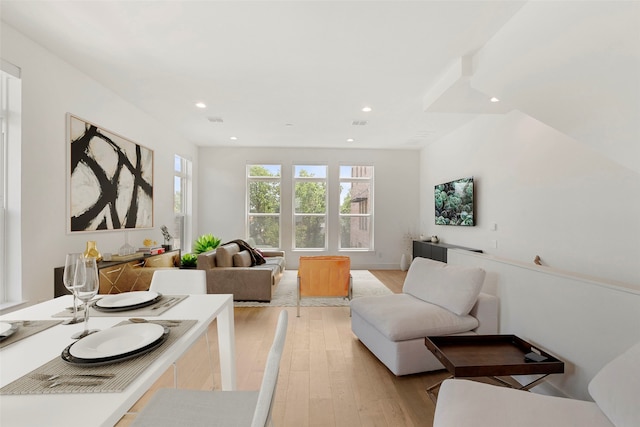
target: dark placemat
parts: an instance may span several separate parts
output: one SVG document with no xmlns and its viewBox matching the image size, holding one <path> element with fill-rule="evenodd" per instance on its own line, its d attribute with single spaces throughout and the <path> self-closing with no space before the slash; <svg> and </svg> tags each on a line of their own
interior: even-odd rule
<svg viewBox="0 0 640 427">
<path fill-rule="evenodd" d="M 141 373 L 167 349 L 186 332 L 197 323 L 197 320 L 151 320 L 150 323 L 157 323 L 170 329 L 169 335 L 164 343 L 156 349 L 150 352 L 128 360 L 111 364 L 93 367 L 81 367 L 66 363 L 59 356 L 0 389 L 0 395 L 50 394 L 61 393 L 86 393 L 121 392 Z M 50 387 L 54 381 L 49 381 L 40 379 L 42 375 L 47 376 L 60 375 L 58 379 L 62 384 L 54 387 Z M 81 376 L 86 374 L 95 375 L 114 374 L 113 378 L 90 378 Z M 131 323 L 126 320 L 113 327 Z M 89 383 L 93 385 L 83 385 L 77 383 Z"/>
<path fill-rule="evenodd" d="M 45 330 L 62 322 L 61 320 L 40 320 L 36 321 L 4 321 L 18 326 L 18 329 L 10 336 L 0 341 L 0 349 L 35 334 Z"/>
</svg>

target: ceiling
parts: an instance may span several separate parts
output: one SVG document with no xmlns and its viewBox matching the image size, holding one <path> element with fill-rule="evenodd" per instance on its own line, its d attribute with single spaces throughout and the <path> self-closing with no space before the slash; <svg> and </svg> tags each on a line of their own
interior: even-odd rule
<svg viewBox="0 0 640 427">
<path fill-rule="evenodd" d="M 509 107 L 488 101 L 491 96 L 470 88 L 464 70 L 455 71 L 461 62 L 475 53 L 524 5 L 519 1 L 118 1 L 61 1 L 1 0 L 2 20 L 184 137 L 199 146 L 235 146 L 416 149 L 438 139 L 480 114 L 505 112 Z M 194 105 L 199 101 L 208 105 L 202 110 Z M 371 106 L 372 112 L 362 112 L 364 106 Z M 353 125 L 364 120 L 367 125 Z"/>
</svg>

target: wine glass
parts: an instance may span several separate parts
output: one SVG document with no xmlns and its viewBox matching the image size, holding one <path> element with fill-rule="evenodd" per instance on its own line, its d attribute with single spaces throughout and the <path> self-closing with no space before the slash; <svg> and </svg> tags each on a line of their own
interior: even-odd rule
<svg viewBox="0 0 640 427">
<path fill-rule="evenodd" d="M 76 276 L 78 261 L 83 258 L 83 253 L 68 253 L 66 257 L 63 275 L 63 280 L 64 286 L 73 294 L 73 317 L 63 322 L 65 325 L 74 324 L 82 321 L 77 315 L 78 310 L 77 301 L 77 294 L 75 290 L 75 284 L 74 280 Z"/>
<path fill-rule="evenodd" d="M 83 301 L 85 305 L 84 318 L 84 331 L 73 335 L 72 338 L 79 339 L 98 331 L 97 329 L 91 330 L 88 329 L 88 324 L 90 307 L 89 301 L 95 297 L 99 289 L 99 281 L 98 270 L 95 258 L 82 258 L 78 264 L 78 268 L 76 272 L 76 284 L 75 288 L 78 298 Z"/>
</svg>

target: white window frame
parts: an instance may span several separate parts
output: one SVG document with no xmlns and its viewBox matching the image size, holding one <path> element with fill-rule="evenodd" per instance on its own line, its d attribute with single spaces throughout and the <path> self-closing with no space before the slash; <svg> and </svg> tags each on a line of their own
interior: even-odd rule
<svg viewBox="0 0 640 427">
<path fill-rule="evenodd" d="M 1 126 L 0 149 L 0 298 L 0 310 L 20 303 L 23 297 L 22 282 L 21 231 L 21 93 L 21 69 L 2 59 L 0 77 L 0 118 Z"/>
<path fill-rule="evenodd" d="M 245 234 L 249 243 L 259 248 L 276 250 L 282 248 L 282 171 L 283 165 L 278 163 L 262 163 L 254 162 L 246 165 L 246 197 Z M 252 182 L 267 182 L 278 183 L 280 191 L 279 198 L 279 207 L 277 213 L 263 212 L 251 212 L 251 195 L 250 188 Z M 277 218 L 278 226 L 278 241 L 276 247 L 263 247 L 257 242 L 255 242 L 251 235 L 251 217 L 264 218 Z M 251 169 L 256 166 L 260 166 L 268 169 L 271 167 L 279 167 L 279 175 L 269 176 L 254 176 L 250 175 Z"/>
<path fill-rule="evenodd" d="M 192 245 L 191 233 L 193 208 L 192 203 L 192 186 L 193 182 L 192 177 L 192 161 L 175 153 L 174 160 L 174 181 L 172 186 L 174 194 L 173 195 L 175 220 L 174 229 L 174 239 L 178 240 L 179 244 L 177 245 L 183 253 L 189 252 Z M 180 207 L 176 208 L 176 197 L 180 198 Z M 176 179 L 180 180 L 180 189 L 176 189 Z M 179 163 L 179 170 L 177 167 Z"/>
<path fill-rule="evenodd" d="M 329 168 L 328 164 L 299 163 L 292 166 L 292 251 L 327 251 L 329 238 L 329 195 L 330 191 L 329 184 Z M 317 182 L 325 184 L 325 213 L 296 213 L 296 183 Z M 323 217 L 325 226 L 324 235 L 324 243 L 323 247 L 319 247 L 305 248 L 296 246 L 296 221 L 298 217 Z M 296 177 L 296 169 L 300 167 L 308 167 L 312 168 L 323 167 L 325 170 L 324 177 Z"/>
<path fill-rule="evenodd" d="M 338 250 L 342 252 L 352 251 L 350 252 L 375 251 L 374 238 L 374 185 L 375 169 L 372 164 L 350 164 L 339 164 L 338 183 L 340 190 L 343 183 L 355 184 L 360 183 L 369 183 L 368 212 L 366 213 L 352 213 L 346 214 L 341 212 L 341 203 L 338 203 L 339 232 L 338 239 Z M 364 223 L 368 224 L 369 243 L 369 247 L 356 248 L 350 247 L 342 248 L 341 227 L 343 218 L 365 218 L 369 220 Z M 371 177 L 342 177 L 340 174 L 340 168 L 347 167 L 355 168 L 360 167 L 371 168 Z"/>
</svg>

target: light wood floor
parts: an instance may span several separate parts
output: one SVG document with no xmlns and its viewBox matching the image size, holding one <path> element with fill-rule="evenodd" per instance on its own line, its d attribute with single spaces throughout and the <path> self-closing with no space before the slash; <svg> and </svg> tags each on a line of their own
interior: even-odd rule
<svg viewBox="0 0 640 427">
<path fill-rule="evenodd" d="M 273 419 L 275 426 L 432 426 L 434 405 L 425 393 L 426 387 L 446 377 L 445 371 L 396 377 L 368 351 L 351 332 L 348 307 L 302 307 L 299 319 L 294 308 L 285 308 L 289 313 L 288 333 L 281 365 Z M 272 341 L 278 314 L 283 308 L 275 307 L 261 308 L 236 307 L 235 312 L 235 328 L 238 377 L 237 382 L 239 390 L 257 390 L 260 384 L 267 354 Z M 209 365 L 204 337 L 196 343 L 177 363 L 179 388 L 210 389 L 212 385 L 212 375 Z M 170 368 L 118 424 L 118 427 L 128 426 L 138 410 L 145 404 L 157 388 L 173 386 L 173 368 Z M 400 292 L 406 271 L 377 270 L 371 272 L 394 292 Z M 209 329 L 209 340 L 214 361 L 213 383 L 219 388 L 219 364 L 217 356 L 217 331 L 214 323 Z"/>
</svg>

